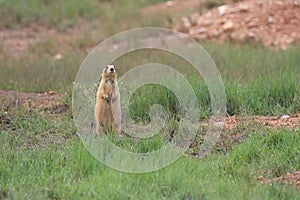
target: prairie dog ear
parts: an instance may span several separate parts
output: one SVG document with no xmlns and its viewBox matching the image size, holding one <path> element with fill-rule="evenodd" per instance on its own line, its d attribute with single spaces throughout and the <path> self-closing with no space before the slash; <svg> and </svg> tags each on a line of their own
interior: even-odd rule
<svg viewBox="0 0 300 200">
<path fill-rule="evenodd" d="M 109 66 L 106 66 L 103 70 L 102 74 L 103 72 L 103 74 L 106 73 Z"/>
</svg>

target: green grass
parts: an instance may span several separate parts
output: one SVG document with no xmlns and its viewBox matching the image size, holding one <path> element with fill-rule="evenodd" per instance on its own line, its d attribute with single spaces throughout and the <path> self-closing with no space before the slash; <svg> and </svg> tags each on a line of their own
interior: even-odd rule
<svg viewBox="0 0 300 200">
<path fill-rule="evenodd" d="M 241 47 L 227 44 L 221 49 L 213 45 L 204 44 L 206 48 L 217 64 L 224 80 L 227 98 L 227 111 L 229 115 L 238 114 L 275 115 L 294 113 L 300 112 L 300 86 L 299 47 L 295 47 L 284 51 L 271 51 L 264 48 L 260 48 L 249 46 Z M 29 61 L 25 56 L 15 60 L 0 60 L 0 66 L 2 71 L 0 75 L 0 88 L 4 89 L 34 92 L 46 92 L 52 90 L 63 92 L 67 91 L 70 95 L 76 73 L 84 56 L 82 53 L 77 55 L 73 54 L 64 56 L 62 60 L 54 60 L 46 56 L 33 56 Z M 186 62 L 180 58 L 157 51 L 139 51 L 121 57 L 113 63 L 119 68 L 120 76 L 127 71 L 137 65 L 152 62 L 156 62 L 173 67 L 181 73 L 185 74 L 193 88 L 198 98 L 201 108 L 202 117 L 209 116 L 210 97 L 206 85 L 192 74 L 196 71 Z M 132 109 L 135 112 L 136 118 L 144 118 L 145 112 L 153 103 L 157 102 L 167 106 L 169 110 L 174 111 L 179 108 L 174 107 L 176 99 L 175 97 L 171 98 L 172 94 L 163 88 L 149 87 L 148 89 L 142 88 L 138 90 L 136 96 L 132 97 Z M 159 99 L 155 98 L 160 95 Z"/>
<path fill-rule="evenodd" d="M 276 177 L 300 168 L 300 162 L 299 158 L 300 148 L 299 142 L 300 138 L 300 131 L 256 129 L 243 144 L 233 147 L 233 150 L 225 155 L 214 153 L 207 158 L 201 160 L 191 157 L 183 157 L 171 165 L 159 171 L 145 174 L 129 174 L 116 171 L 105 166 L 93 158 L 74 134 L 74 126 L 70 117 L 64 117 L 62 121 L 56 117 L 49 121 L 49 113 L 38 114 L 17 110 L 12 120 L 17 124 L 6 125 L 0 136 L 0 161 L 0 187 L 1 195 L 10 199 L 141 199 L 232 199 L 296 199 L 300 198 L 299 194 L 294 186 L 290 186 L 279 183 L 273 183 L 269 185 L 261 185 L 256 178 L 261 175 L 268 178 Z M 128 145 L 132 145 L 142 152 L 147 151 L 143 145 L 126 142 Z M 60 141 L 61 135 L 69 135 L 63 143 L 54 143 L 55 139 Z M 36 140 L 35 146 L 29 141 Z"/>
<path fill-rule="evenodd" d="M 0 89 L 15 90 L 31 92 L 44 92 L 52 90 L 57 90 L 60 92 L 66 91 L 71 92 L 72 86 L 72 82 L 76 74 L 77 70 L 80 65 L 81 60 L 78 56 L 72 55 L 67 56 L 60 60 L 55 60 L 45 55 L 41 55 L 37 56 L 31 56 L 31 59 L 29 59 L 25 56 L 20 58 L 16 60 L 11 60 L 7 61 L 2 60 L 0 61 L 1 75 L 2 80 L 0 84 Z"/>
</svg>

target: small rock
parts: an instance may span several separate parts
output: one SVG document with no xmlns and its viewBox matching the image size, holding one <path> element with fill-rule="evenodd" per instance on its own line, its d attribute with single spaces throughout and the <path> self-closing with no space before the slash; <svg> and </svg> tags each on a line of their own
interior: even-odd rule
<svg viewBox="0 0 300 200">
<path fill-rule="evenodd" d="M 188 33 L 192 36 L 195 35 L 195 30 L 194 29 L 190 29 Z"/>
<path fill-rule="evenodd" d="M 249 32 L 248 35 L 249 38 L 255 38 L 255 34 L 253 32 Z"/>
<path fill-rule="evenodd" d="M 204 26 L 209 26 L 213 25 L 213 22 L 209 20 L 205 20 L 203 23 Z"/>
<path fill-rule="evenodd" d="M 50 95 L 56 95 L 58 93 L 56 91 L 52 91 L 52 90 L 47 93 Z"/>
<path fill-rule="evenodd" d="M 198 34 L 201 34 L 207 32 L 207 29 L 202 27 L 203 28 L 199 28 L 197 31 Z"/>
<path fill-rule="evenodd" d="M 281 1 L 276 1 L 275 4 L 279 6 L 283 6 L 283 2 Z"/>
<path fill-rule="evenodd" d="M 288 115 L 284 115 L 280 118 L 283 119 L 287 119 L 291 117 Z"/>
<path fill-rule="evenodd" d="M 248 25 L 248 28 L 253 28 L 257 27 L 257 24 L 256 23 L 252 21 L 252 23 L 251 21 Z"/>
<path fill-rule="evenodd" d="M 272 17 L 268 17 L 268 23 L 270 24 L 274 23 L 274 19 Z"/>
<path fill-rule="evenodd" d="M 188 18 L 187 17 L 183 17 L 182 19 L 183 23 L 185 29 L 189 29 L 191 26 L 191 24 Z"/>
<path fill-rule="evenodd" d="M 249 6 L 246 4 L 241 4 L 238 6 L 238 10 L 241 12 L 248 12 L 249 10 Z"/>
<path fill-rule="evenodd" d="M 223 31 L 228 31 L 233 29 L 234 27 L 234 23 L 232 21 L 228 21 L 221 27 L 225 30 Z"/>
<path fill-rule="evenodd" d="M 290 44 L 294 43 L 294 39 L 291 37 L 290 37 L 286 39 L 286 43 L 289 44 Z"/>
<path fill-rule="evenodd" d="M 62 55 L 61 54 L 57 54 L 54 56 L 54 60 L 58 60 L 62 59 Z"/>
<path fill-rule="evenodd" d="M 251 21 L 251 17 L 246 17 L 245 19 L 245 23 L 249 23 Z"/>
<path fill-rule="evenodd" d="M 229 7 L 228 5 L 221 5 L 223 6 L 219 6 L 217 9 L 219 15 L 222 16 L 225 14 L 226 14 L 227 11 Z"/>
<path fill-rule="evenodd" d="M 166 4 L 166 6 L 170 7 L 174 5 L 174 1 L 168 1 L 164 4 Z"/>
<path fill-rule="evenodd" d="M 220 36 L 223 32 L 222 30 L 213 30 L 212 33 L 213 36 L 216 37 Z"/>
</svg>

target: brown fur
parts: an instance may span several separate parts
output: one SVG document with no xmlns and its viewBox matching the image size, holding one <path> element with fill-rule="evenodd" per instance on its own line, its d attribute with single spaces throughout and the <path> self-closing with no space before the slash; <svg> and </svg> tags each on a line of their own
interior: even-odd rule
<svg viewBox="0 0 300 200">
<path fill-rule="evenodd" d="M 108 131 L 112 131 L 117 134 L 121 134 L 121 116 L 120 101 L 120 97 L 117 80 L 117 74 L 115 70 L 113 65 L 109 65 L 103 70 L 102 77 L 99 87 L 98 87 L 96 103 L 95 109 L 96 127 L 97 134 L 101 136 Z M 110 68 L 114 68 L 114 73 L 110 73 Z"/>
</svg>

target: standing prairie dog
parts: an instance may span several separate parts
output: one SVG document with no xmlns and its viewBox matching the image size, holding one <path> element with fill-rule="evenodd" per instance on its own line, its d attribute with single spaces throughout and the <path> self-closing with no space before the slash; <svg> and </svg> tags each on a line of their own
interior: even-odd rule
<svg viewBox="0 0 300 200">
<path fill-rule="evenodd" d="M 112 131 L 117 134 L 121 134 L 121 116 L 120 99 L 120 95 L 117 82 L 117 73 L 114 65 L 108 65 L 103 71 L 101 81 L 98 88 L 97 95 L 95 110 L 96 127 L 96 131 L 99 136 L 103 135 L 103 133 L 107 133 L 108 131 Z"/>
</svg>

